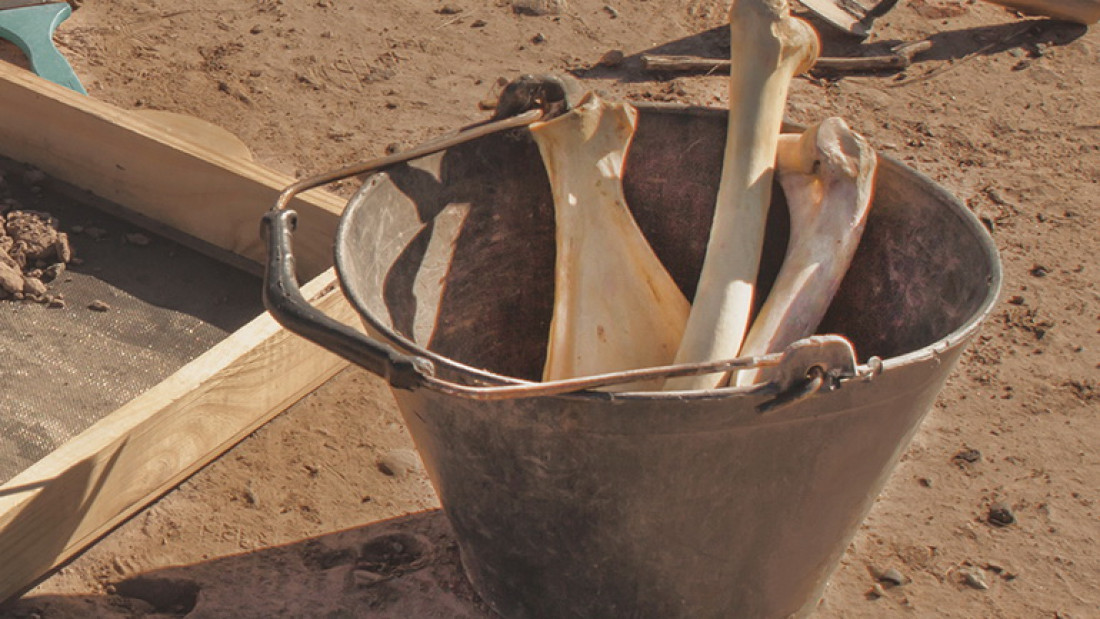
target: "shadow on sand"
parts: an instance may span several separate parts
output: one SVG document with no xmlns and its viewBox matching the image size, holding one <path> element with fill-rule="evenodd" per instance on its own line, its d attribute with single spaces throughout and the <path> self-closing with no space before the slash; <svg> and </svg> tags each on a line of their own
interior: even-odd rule
<svg viewBox="0 0 1100 619">
<path fill-rule="evenodd" d="M 229 617 L 240 618 L 301 617 L 350 617 L 440 619 L 489 619 L 497 617 L 476 595 L 463 574 L 455 539 L 441 510 L 431 510 L 278 546 L 134 575 L 109 584 L 109 594 L 68 596 L 46 595 L 24 597 L 0 612 L 0 617 L 22 618 L 35 616 L 55 618 L 96 617 Z"/>
</svg>

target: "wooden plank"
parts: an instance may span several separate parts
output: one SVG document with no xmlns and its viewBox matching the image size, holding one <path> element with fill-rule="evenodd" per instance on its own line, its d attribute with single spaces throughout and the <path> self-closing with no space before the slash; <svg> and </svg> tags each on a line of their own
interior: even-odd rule
<svg viewBox="0 0 1100 619">
<path fill-rule="evenodd" d="M 0 487 L 0 601 L 16 595 L 170 489 L 347 365 L 345 361 L 286 331 L 265 313 L 147 392 L 112 413 Z M 166 226 L 255 263 L 263 260 L 264 250 L 258 235 L 260 216 L 293 179 L 237 156 L 216 152 L 148 119 L 71 92 L 19 68 L 0 63 L 0 154 L 37 166 L 56 178 L 118 205 L 149 221 Z M 320 190 L 304 194 L 292 204 L 302 217 L 294 242 L 301 276 L 318 276 L 305 287 L 305 295 L 340 321 L 356 324 L 357 316 L 340 293 L 330 268 L 332 238 L 344 200 Z"/>
<path fill-rule="evenodd" d="M 53 84 L 21 68 L 0 61 L 0 150 L 7 157 L 39 167 L 50 175 L 179 231 L 256 262 L 263 262 L 264 251 L 258 232 L 261 215 L 273 204 L 279 192 L 295 180 L 254 162 L 215 151 L 182 137 L 178 132 L 158 124 L 156 117 L 132 113 Z M 302 281 L 314 277 L 332 264 L 332 238 L 345 200 L 324 191 L 313 191 L 303 195 L 291 205 L 301 216 L 294 247 Z"/>
<path fill-rule="evenodd" d="M 255 319 L 151 390 L 139 396 L 0 487 L 0 601 L 17 594 L 189 476 L 346 366 L 345 362 L 321 348 L 282 329 L 267 313 Z M 357 315 L 339 291 L 331 269 L 308 284 L 303 291 L 317 306 L 339 320 L 354 324 Z"/>
</svg>

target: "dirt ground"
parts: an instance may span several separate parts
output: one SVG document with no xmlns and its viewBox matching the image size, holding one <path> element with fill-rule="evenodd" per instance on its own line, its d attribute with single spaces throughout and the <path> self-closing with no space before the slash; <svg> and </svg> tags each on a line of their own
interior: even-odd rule
<svg viewBox="0 0 1100 619">
<path fill-rule="evenodd" d="M 907 0 L 878 22 L 874 36 L 862 46 L 826 32 L 826 55 L 860 55 L 928 36 L 935 45 L 903 73 L 798 78 L 788 112 L 799 123 L 841 115 L 880 149 L 934 178 L 969 205 L 993 232 L 1007 273 L 1001 300 L 948 383 L 830 582 L 816 617 L 1100 617 L 1100 455 L 1100 292 L 1096 249 L 1100 228 L 1100 29 L 1028 18 L 975 0 Z M 518 14 L 507 0 L 403 0 L 399 2 L 244 0 L 89 0 L 58 30 L 57 41 L 92 96 L 126 108 L 182 111 L 226 127 L 249 145 L 257 161 L 292 174 L 309 174 L 406 147 L 486 116 L 477 103 L 497 95 L 497 80 L 527 73 L 574 70 L 594 88 L 634 99 L 721 105 L 726 95 L 722 76 L 646 75 L 637 56 L 646 51 L 723 56 L 726 2 L 719 0 L 575 0 L 524 4 L 562 8 L 557 14 Z M 428 481 L 419 467 L 401 467 L 412 446 L 386 387 L 363 371 L 350 368 L 85 552 L 1 614 L 13 617 L 490 617 L 461 575 L 453 540 Z M 903 582 L 870 594 L 877 574 L 891 568 Z M 587 70 L 612 48 L 625 51 L 624 64 Z M 988 522 L 995 503 L 1008 508 L 1016 522 L 1002 527 Z"/>
</svg>

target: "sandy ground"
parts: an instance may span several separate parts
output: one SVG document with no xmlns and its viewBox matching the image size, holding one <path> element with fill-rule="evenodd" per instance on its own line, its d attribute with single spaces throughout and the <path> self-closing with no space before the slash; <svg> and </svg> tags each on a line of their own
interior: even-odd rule
<svg viewBox="0 0 1100 619">
<path fill-rule="evenodd" d="M 1006 279 L 1002 300 L 954 373 L 841 563 L 815 617 L 1100 617 L 1099 513 L 1100 303 L 1096 249 L 1100 228 L 1100 33 L 1078 26 L 1024 18 L 998 7 L 971 0 L 906 0 L 881 21 L 865 48 L 829 35 L 825 50 L 828 55 L 855 55 L 930 36 L 935 46 L 903 74 L 800 78 L 795 83 L 788 115 L 800 123 L 840 114 L 880 149 L 931 176 L 968 204 L 991 229 L 1004 260 Z M 640 71 L 637 54 L 653 50 L 722 56 L 724 2 L 713 0 L 570 0 L 559 14 L 518 15 L 505 0 L 412 0 L 360 3 L 325 0 L 197 0 L 184 4 L 162 0 L 89 1 L 58 31 L 58 42 L 92 95 L 125 108 L 182 111 L 224 126 L 248 143 L 258 161 L 290 173 L 312 173 L 414 144 L 485 116 L 476 104 L 497 94 L 497 80 L 528 72 L 578 70 L 594 88 L 636 99 L 721 105 L 726 95 L 722 76 L 652 76 Z M 489 613 L 463 579 L 451 534 L 423 471 L 386 475 L 377 464 L 413 448 L 387 390 L 366 372 L 350 368 L 94 546 L 0 614 L 13 617 L 152 616 L 227 617 L 489 617 Z M 878 572 L 896 569 L 904 583 L 869 595 Z M 611 48 L 627 53 L 623 66 L 585 71 Z M 987 522 L 994 502 L 1009 507 L 1016 523 L 1000 528 Z"/>
</svg>

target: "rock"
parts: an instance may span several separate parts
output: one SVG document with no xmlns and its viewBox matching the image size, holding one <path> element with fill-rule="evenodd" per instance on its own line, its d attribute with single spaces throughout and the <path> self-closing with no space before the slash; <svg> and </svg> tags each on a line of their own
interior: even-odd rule
<svg viewBox="0 0 1100 619">
<path fill-rule="evenodd" d="M 10 294 L 23 291 L 24 286 L 24 279 L 21 270 L 16 266 L 0 259 L 0 290 L 6 293 Z M 2 255 L 6 258 L 6 253 Z"/>
<path fill-rule="evenodd" d="M 622 50 L 614 49 L 607 52 L 601 57 L 597 63 L 598 66 L 611 67 L 619 66 L 625 60 L 625 55 Z"/>
<path fill-rule="evenodd" d="M 54 249 L 56 253 L 58 260 L 63 264 L 70 262 L 72 259 L 72 251 L 68 236 L 66 233 L 58 233 L 54 245 Z"/>
<path fill-rule="evenodd" d="M 102 301 L 97 299 L 88 304 L 88 309 L 98 312 L 108 312 L 111 308 L 108 304 Z"/>
<path fill-rule="evenodd" d="M 534 35 L 531 39 L 532 44 L 540 44 L 545 43 L 547 39 L 543 33 L 539 32 Z"/>
<path fill-rule="evenodd" d="M 42 279 L 47 282 L 51 282 L 59 277 L 65 270 L 65 263 L 61 262 L 57 262 L 47 267 L 43 272 Z"/>
<path fill-rule="evenodd" d="M 26 295 L 35 296 L 45 295 L 47 291 L 46 285 L 39 279 L 35 277 L 24 277 L 23 288 L 22 292 Z"/>
<path fill-rule="evenodd" d="M 971 566 L 960 568 L 959 573 L 964 584 L 972 588 L 980 590 L 988 590 L 989 586 L 986 580 L 984 572 L 979 568 Z"/>
<path fill-rule="evenodd" d="M 987 516 L 987 521 L 992 525 L 1000 527 L 1004 527 L 1012 524 L 1016 522 L 1015 516 L 1009 507 L 1002 503 L 998 502 L 991 505 Z"/>
<path fill-rule="evenodd" d="M 619 13 L 617 9 L 610 5 L 604 5 L 603 10 L 609 15 L 611 19 L 615 19 L 619 17 Z"/>
<path fill-rule="evenodd" d="M 882 585 L 878 583 L 874 583 L 866 595 L 868 599 L 875 600 L 886 596 L 886 592 Z"/>
<path fill-rule="evenodd" d="M 536 16 L 551 15 L 557 15 L 562 13 L 566 6 L 566 0 L 512 0 L 512 9 L 514 13 L 522 15 Z"/>
<path fill-rule="evenodd" d="M 1029 272 L 1032 276 L 1039 278 L 1046 277 L 1050 272 L 1049 268 L 1045 266 L 1041 265 L 1034 265 Z"/>
<path fill-rule="evenodd" d="M 142 233 L 129 233 L 124 236 L 125 241 L 129 244 L 141 247 L 144 247 L 149 245 L 151 241 L 149 237 Z"/>
<path fill-rule="evenodd" d="M 5 231 L 14 241 L 12 246 L 8 253 L 18 262 L 24 265 L 35 261 L 52 259 L 56 255 L 57 251 L 55 247 L 59 237 L 56 227 L 57 222 L 49 215 L 32 211 L 13 211 L 6 216 L 5 225 Z"/>
<path fill-rule="evenodd" d="M 455 15 L 461 13 L 462 9 L 453 5 L 447 4 L 434 11 L 437 13 L 443 15 Z"/>
<path fill-rule="evenodd" d="M 878 575 L 877 579 L 882 583 L 893 586 L 900 586 L 906 583 L 907 579 L 901 572 L 894 568 L 890 568 Z"/>
<path fill-rule="evenodd" d="M 378 468 L 384 473 L 399 479 L 420 468 L 420 461 L 418 456 L 415 451 L 404 449 L 397 449 L 389 452 L 382 456 L 378 463 Z"/>
<path fill-rule="evenodd" d="M 62 309 L 66 307 L 66 303 L 64 299 L 60 297 L 52 297 L 48 299 L 47 306 L 48 308 L 57 309 Z"/>
<path fill-rule="evenodd" d="M 960 465 L 976 463 L 981 460 L 982 455 L 980 451 L 976 449 L 967 448 L 967 449 L 962 450 L 955 454 L 952 459 L 955 463 Z"/>
</svg>

